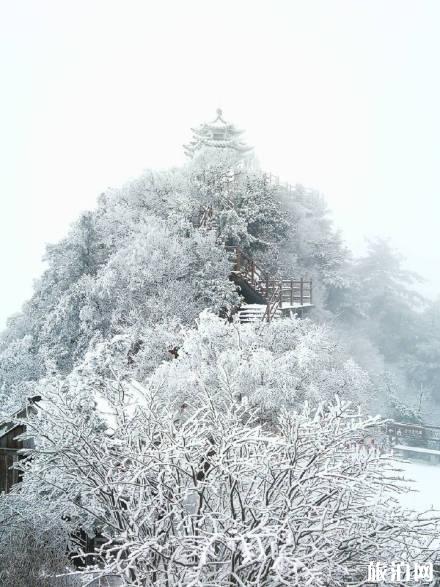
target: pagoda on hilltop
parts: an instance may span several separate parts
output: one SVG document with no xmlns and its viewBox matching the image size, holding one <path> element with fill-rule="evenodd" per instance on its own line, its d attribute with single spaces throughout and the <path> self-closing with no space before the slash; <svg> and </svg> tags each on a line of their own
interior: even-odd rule
<svg viewBox="0 0 440 587">
<path fill-rule="evenodd" d="M 211 122 L 201 124 L 197 129 L 191 129 L 193 133 L 193 137 L 190 143 L 184 146 L 185 153 L 189 158 L 193 158 L 196 153 L 204 148 L 213 148 L 230 149 L 240 154 L 244 155 L 254 148 L 246 145 L 240 138 L 244 131 L 236 128 L 235 125 L 224 120 L 222 109 L 217 109 L 217 117 Z"/>
</svg>

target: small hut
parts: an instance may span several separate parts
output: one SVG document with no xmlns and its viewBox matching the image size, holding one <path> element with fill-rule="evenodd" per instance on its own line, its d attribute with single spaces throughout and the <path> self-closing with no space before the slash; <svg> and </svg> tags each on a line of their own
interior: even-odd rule
<svg viewBox="0 0 440 587">
<path fill-rule="evenodd" d="M 17 411 L 8 418 L 0 422 L 0 493 L 10 491 L 13 485 L 20 481 L 21 473 L 14 466 L 23 456 L 24 449 L 32 448 L 32 440 L 19 440 L 18 437 L 26 431 L 26 427 L 25 422 L 30 413 L 34 413 L 36 409 L 36 403 L 41 399 L 39 395 L 28 399 L 26 406 Z"/>
</svg>

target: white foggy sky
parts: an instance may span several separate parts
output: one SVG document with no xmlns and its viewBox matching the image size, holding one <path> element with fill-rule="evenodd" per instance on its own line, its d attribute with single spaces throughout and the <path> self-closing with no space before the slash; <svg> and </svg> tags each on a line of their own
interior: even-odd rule
<svg viewBox="0 0 440 587">
<path fill-rule="evenodd" d="M 216 107 L 222 106 L 226 117 L 247 130 L 246 139 L 255 149 L 263 168 L 280 175 L 283 180 L 314 187 L 324 193 L 349 246 L 361 251 L 364 236 L 387 235 L 408 259 L 408 266 L 430 279 L 425 290 L 430 296 L 440 292 L 440 178 L 439 174 L 440 98 L 439 66 L 440 46 L 440 3 L 436 0 L 233 0 L 123 0 L 0 0 L 0 328 L 32 293 L 32 281 L 40 275 L 45 243 L 59 240 L 80 211 L 94 207 L 97 196 L 109 186 L 117 186 L 149 167 L 167 167 L 184 162 L 181 145 L 190 138 L 189 127 L 214 117 Z"/>
</svg>

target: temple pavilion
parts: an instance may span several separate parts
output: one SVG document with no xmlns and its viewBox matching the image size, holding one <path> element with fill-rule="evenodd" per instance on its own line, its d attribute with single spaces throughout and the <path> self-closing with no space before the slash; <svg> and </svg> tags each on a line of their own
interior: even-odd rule
<svg viewBox="0 0 440 587">
<path fill-rule="evenodd" d="M 217 109 L 217 117 L 211 122 L 203 123 L 196 128 L 192 128 L 193 137 L 189 144 L 183 146 L 185 153 L 189 158 L 193 158 L 195 154 L 203 148 L 210 147 L 229 149 L 244 155 L 253 149 L 244 143 L 241 138 L 244 131 L 235 127 L 235 125 L 225 120 L 221 109 Z"/>
</svg>

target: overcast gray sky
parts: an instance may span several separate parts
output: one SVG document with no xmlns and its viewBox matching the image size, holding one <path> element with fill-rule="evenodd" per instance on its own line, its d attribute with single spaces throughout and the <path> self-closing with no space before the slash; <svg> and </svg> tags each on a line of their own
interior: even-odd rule
<svg viewBox="0 0 440 587">
<path fill-rule="evenodd" d="M 292 183 L 300 182 L 323 192 L 349 245 L 361 252 L 364 236 L 389 236 L 408 259 L 408 266 L 430 279 L 425 291 L 433 296 L 440 291 L 440 177 L 439 173 L 440 99 L 439 65 L 440 47 L 440 2 L 436 0 L 218 0 L 19 0 L 0 0 L 0 328 L 31 294 L 33 281 L 41 272 L 45 243 L 59 240 L 80 211 L 94 207 L 96 197 L 109 186 L 117 186 L 149 167 L 168 167 L 184 161 L 181 145 L 190 138 L 189 127 L 214 117 L 217 106 L 223 107 L 225 117 L 247 130 L 247 141 L 254 145 L 262 166 Z"/>
</svg>

